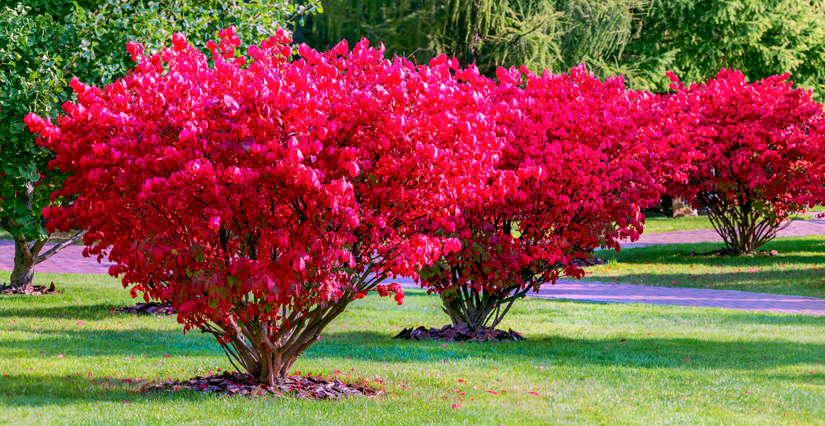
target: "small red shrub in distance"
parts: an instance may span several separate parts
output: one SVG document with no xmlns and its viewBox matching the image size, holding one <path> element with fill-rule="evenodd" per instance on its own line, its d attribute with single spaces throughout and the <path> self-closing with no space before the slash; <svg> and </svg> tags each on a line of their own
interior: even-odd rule
<svg viewBox="0 0 825 426">
<path fill-rule="evenodd" d="M 671 74 L 675 92 L 665 98 L 663 120 L 660 126 L 663 136 L 679 138 L 683 149 L 674 159 L 690 165 L 687 173 L 679 178 L 669 179 L 667 186 L 671 195 L 688 200 L 694 207 L 707 209 L 711 222 L 725 242 L 728 251 L 735 254 L 751 252 L 776 236 L 777 231 L 786 225 L 790 214 L 823 202 L 823 158 L 825 154 L 822 107 L 811 98 L 811 91 L 793 87 L 788 75 L 774 76 L 750 84 L 740 71 L 722 70 L 716 77 L 701 85 L 684 86 Z"/>
<path fill-rule="evenodd" d="M 320 331 L 354 300 L 373 290 L 401 301 L 404 293 L 399 286 L 378 284 L 388 276 L 409 275 L 458 246 L 456 240 L 421 231 L 455 209 L 456 200 L 475 193 L 478 177 L 488 175 L 500 142 L 490 118 L 480 113 L 496 85 L 473 70 L 460 70 L 456 61 L 438 57 L 428 66 L 417 66 L 404 59 L 384 60 L 382 48 L 370 48 L 364 39 L 351 50 L 343 43 L 323 54 L 302 45 L 293 60 L 291 42 L 284 34 L 249 48 L 248 55 L 236 57 L 233 50 L 240 44 L 232 28 L 220 32 L 221 44 L 209 43 L 211 62 L 179 34 L 173 37 L 174 47 L 146 57 L 137 43 L 128 46 L 138 63 L 130 75 L 102 89 L 72 81 L 79 103 L 67 103 L 57 125 L 32 115 L 26 123 L 57 156 L 50 166 L 72 174 L 55 196 L 78 194 L 73 205 L 45 210 L 51 229 L 86 228 L 86 253 L 116 262 L 109 273 L 123 276 L 124 285 L 151 298 L 172 303 L 186 329 L 199 328 L 216 336 L 232 362 L 269 384 L 286 375 L 294 360 L 318 339 Z"/>
<path fill-rule="evenodd" d="M 601 246 L 618 250 L 621 238 L 637 239 L 643 228 L 644 218 L 639 209 L 657 202 L 661 188 L 647 168 L 651 160 L 649 143 L 656 141 L 654 125 L 659 100 L 648 93 L 627 91 L 620 77 L 601 82 L 580 65 L 567 74 L 534 76 L 528 72 L 499 69 L 499 86 L 488 114 L 496 120 L 498 134 L 505 144 L 497 169 L 475 196 L 461 204 L 461 214 L 449 218 L 443 232 L 456 235 L 461 242 L 461 249 L 447 255 L 420 273 L 422 286 L 441 295 L 445 311 L 455 325 L 466 323 L 472 328 L 496 326 L 517 299 L 547 283 L 554 283 L 562 274 L 580 278 L 584 272 L 573 260 L 586 258 L 589 253 Z"/>
</svg>

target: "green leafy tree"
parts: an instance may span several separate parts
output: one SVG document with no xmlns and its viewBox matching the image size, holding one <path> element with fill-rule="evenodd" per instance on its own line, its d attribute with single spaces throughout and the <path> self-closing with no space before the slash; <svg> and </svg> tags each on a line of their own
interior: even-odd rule
<svg viewBox="0 0 825 426">
<path fill-rule="evenodd" d="M 325 13 L 308 19 L 308 24 L 296 31 L 296 38 L 318 48 L 331 47 L 343 38 L 352 43 L 364 37 L 383 41 L 389 54 L 403 56 L 414 55 L 419 62 L 424 62 L 442 53 L 459 59 L 462 64 L 475 63 L 483 74 L 493 74 L 498 65 L 525 65 L 532 69 L 553 67 L 561 61 L 558 45 L 561 13 L 556 12 L 553 0 L 405 0 L 399 1 L 377 0 L 324 0 Z"/>
<path fill-rule="evenodd" d="M 619 55 L 618 64 L 633 88 L 662 92 L 667 90 L 670 82 L 665 73 L 670 70 L 680 76 L 685 83 L 699 83 L 714 77 L 723 67 L 741 70 L 751 81 L 789 72 L 794 82 L 821 93 L 825 85 L 825 11 L 822 0 L 655 0 L 643 12 L 634 15 L 633 38 Z"/>
<path fill-rule="evenodd" d="M 28 7 L 28 14 L 33 16 L 44 14 L 49 14 L 55 21 L 61 21 L 67 16 L 71 14 L 75 11 L 76 7 L 89 8 L 93 7 L 100 0 L 27 0 L 23 1 L 19 0 L 0 0 L 0 9 L 10 8 L 15 9 L 18 5 L 22 5 Z"/>
<path fill-rule="evenodd" d="M 36 145 L 23 122 L 24 115 L 31 110 L 51 116 L 56 114 L 61 103 L 68 99 L 65 77 L 74 62 L 71 55 L 62 54 L 68 41 L 64 26 L 47 14 L 31 15 L 24 6 L 0 11 L 0 112 L 0 228 L 13 235 L 15 246 L 15 266 L 11 278 L 12 285 L 17 287 L 32 284 L 34 265 L 56 253 L 63 245 L 58 245 L 43 253 L 48 237 L 41 226 L 40 210 L 49 203 L 47 195 L 59 179 L 58 174 L 48 171 L 46 166 L 51 157 L 47 150 Z M 75 235 L 65 242 L 70 243 L 80 237 Z"/>
<path fill-rule="evenodd" d="M 206 41 L 214 39 L 219 29 L 234 24 L 241 39 L 253 42 L 273 34 L 276 30 L 321 10 L 318 0 L 300 4 L 284 0 L 217 1 L 213 0 L 90 0 L 73 4 L 70 10 L 62 0 L 34 0 L 33 7 L 28 7 L 29 1 L 9 3 L 0 9 L 0 228 L 11 235 L 15 244 L 15 267 L 11 276 L 11 286 L 24 289 L 32 284 L 35 266 L 83 236 L 79 233 L 68 236 L 59 245 L 47 246 L 50 235 L 42 225 L 42 209 L 52 203 L 61 204 L 72 200 L 49 200 L 48 196 L 65 177 L 57 170 L 47 170 L 52 154 L 35 143 L 35 138 L 26 130 L 22 119 L 29 112 L 54 119 L 61 112 L 60 106 L 72 96 L 66 89 L 69 78 L 76 77 L 83 82 L 100 85 L 114 81 L 129 69 L 132 60 L 124 47 L 128 41 L 139 41 L 149 50 L 162 48 L 174 32 L 183 32 L 198 45 L 206 45 Z"/>
<path fill-rule="evenodd" d="M 687 83 L 705 82 L 723 68 L 741 69 L 751 81 L 790 72 L 795 83 L 822 93 L 825 81 L 825 1 L 821 0 L 445 0 L 324 0 L 326 13 L 307 20 L 307 25 L 298 29 L 296 37 L 317 48 L 331 47 L 343 38 L 353 42 L 365 37 L 384 41 L 389 53 L 404 56 L 414 54 L 417 60 L 426 61 L 441 53 L 456 57 L 463 63 L 474 62 L 486 75 L 491 75 L 497 66 L 526 66 L 533 71 L 563 72 L 582 62 L 600 78 L 624 74 L 629 88 L 661 92 L 668 91 L 667 71 L 674 71 Z"/>
<path fill-rule="evenodd" d="M 560 19 L 562 31 L 558 41 L 561 58 L 560 67 L 550 69 L 555 72 L 566 72 L 572 67 L 584 62 L 599 78 L 626 74 L 625 66 L 619 62 L 626 45 L 634 38 L 633 25 L 648 6 L 648 0 L 556 0 L 556 9 L 562 14 Z"/>
</svg>

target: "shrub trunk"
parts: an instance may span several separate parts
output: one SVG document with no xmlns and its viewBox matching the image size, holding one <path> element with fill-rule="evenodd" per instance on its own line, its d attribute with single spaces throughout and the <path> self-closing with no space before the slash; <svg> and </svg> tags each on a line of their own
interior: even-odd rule
<svg viewBox="0 0 825 426">
<path fill-rule="evenodd" d="M 337 302 L 322 303 L 306 313 L 293 312 L 288 318 L 280 319 L 276 327 L 268 322 L 250 321 L 243 323 L 229 317 L 221 324 L 205 324 L 202 331 L 214 335 L 224 350 L 229 360 L 238 371 L 245 372 L 257 378 L 260 383 L 273 386 L 281 379 L 285 378 L 294 363 L 303 352 L 319 339 L 321 331 L 336 317 L 346 309 L 350 299 L 343 298 Z"/>
<path fill-rule="evenodd" d="M 771 209 L 755 206 L 750 203 L 744 203 L 740 205 L 734 205 L 722 201 L 720 197 L 706 195 L 699 198 L 703 205 L 707 207 L 709 220 L 726 245 L 726 250 L 731 254 L 736 255 L 754 252 L 760 247 L 776 237 L 779 230 L 786 228 L 791 221 L 782 221 Z"/>
<path fill-rule="evenodd" d="M 497 327 L 517 299 L 524 298 L 530 287 L 521 289 L 516 285 L 496 292 L 492 292 L 484 290 L 476 291 L 467 286 L 458 286 L 441 293 L 443 311 L 448 315 L 454 327 L 462 323 L 466 323 L 471 331 L 478 329 Z"/>
</svg>

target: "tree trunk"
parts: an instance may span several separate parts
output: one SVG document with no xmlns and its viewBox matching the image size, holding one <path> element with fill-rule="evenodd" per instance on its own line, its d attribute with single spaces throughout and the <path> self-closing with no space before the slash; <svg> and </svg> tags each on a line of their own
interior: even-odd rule
<svg viewBox="0 0 825 426">
<path fill-rule="evenodd" d="M 35 260 L 30 250 L 26 246 L 26 242 L 16 239 L 15 242 L 14 268 L 10 278 L 10 284 L 12 287 L 22 289 L 31 286 L 33 282 Z"/>
</svg>

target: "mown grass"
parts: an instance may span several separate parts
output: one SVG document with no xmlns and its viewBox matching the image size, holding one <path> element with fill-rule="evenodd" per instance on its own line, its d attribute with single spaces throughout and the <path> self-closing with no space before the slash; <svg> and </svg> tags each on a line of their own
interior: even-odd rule
<svg viewBox="0 0 825 426">
<path fill-rule="evenodd" d="M 777 250 L 780 256 L 691 256 L 690 252 L 703 253 L 723 248 L 723 243 L 682 244 L 660 245 L 622 250 L 618 253 L 606 251 L 599 252 L 599 256 L 608 259 L 608 264 L 587 268 L 585 280 L 604 281 L 659 286 L 708 288 L 818 297 L 825 295 L 825 236 L 808 236 L 804 237 L 779 238 L 759 248 L 766 251 Z"/>
<path fill-rule="evenodd" d="M 700 229 L 711 229 L 712 226 L 707 216 L 682 217 L 674 218 L 662 216 L 648 216 L 645 221 L 644 234 L 652 234 L 665 232 Z"/>
<path fill-rule="evenodd" d="M 37 274 L 38 281 L 58 283 L 62 295 L 0 298 L 0 422 L 18 424 L 158 423 L 179 424 L 535 424 L 578 423 L 692 424 L 703 423 L 748 424 L 821 424 L 825 418 L 825 322 L 820 318 L 653 305 L 591 304 L 533 299 L 520 301 L 503 325 L 523 332 L 531 342 L 492 344 L 449 344 L 390 340 L 390 336 L 409 325 L 437 326 L 446 322 L 435 298 L 420 291 L 410 291 L 402 306 L 372 296 L 357 302 L 327 329 L 322 339 L 295 364 L 294 370 L 331 375 L 337 371 L 346 380 L 364 379 L 387 390 L 385 395 L 375 399 L 357 398 L 337 402 L 217 397 L 186 392 L 144 394 L 135 392 L 143 380 L 182 379 L 229 366 L 211 337 L 194 332 L 183 336 L 174 317 L 111 315 L 109 308 L 132 302 L 116 281 L 105 276 Z"/>
<path fill-rule="evenodd" d="M 700 229 L 712 229 L 713 227 L 707 215 L 699 215 L 701 216 L 683 217 L 679 217 L 675 218 L 662 216 L 650 216 L 646 217 L 644 232 L 646 234 L 653 234 L 665 232 L 693 230 Z M 807 210 L 805 214 L 800 213 L 792 216 L 792 220 L 805 220 L 812 219 L 814 213 L 825 211 L 825 207 L 818 206 L 810 210 Z"/>
</svg>

